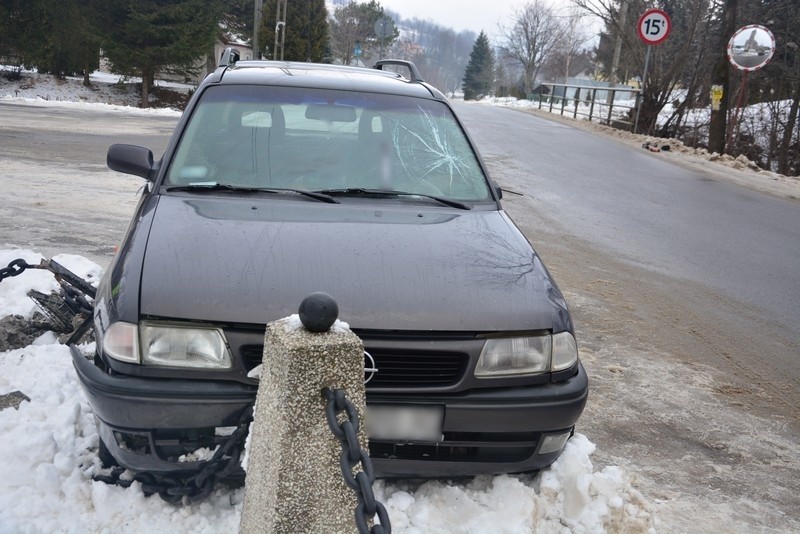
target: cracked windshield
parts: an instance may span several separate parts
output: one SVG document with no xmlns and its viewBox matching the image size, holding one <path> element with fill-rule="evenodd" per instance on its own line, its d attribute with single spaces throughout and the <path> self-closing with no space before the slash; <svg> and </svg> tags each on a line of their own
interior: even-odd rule
<svg viewBox="0 0 800 534">
<path fill-rule="evenodd" d="M 404 192 L 467 201 L 489 200 L 490 196 L 483 172 L 459 125 L 445 104 L 426 100 L 346 91 L 242 86 L 238 87 L 213 87 L 206 91 L 190 120 L 168 174 L 167 183 L 176 186 L 226 185 L 251 188 L 298 189 L 313 191 L 360 189 Z"/>
</svg>

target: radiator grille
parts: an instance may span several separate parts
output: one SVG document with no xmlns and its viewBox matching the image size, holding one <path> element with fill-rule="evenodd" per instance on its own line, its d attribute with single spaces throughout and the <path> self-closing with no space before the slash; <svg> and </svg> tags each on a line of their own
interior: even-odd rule
<svg viewBox="0 0 800 534">
<path fill-rule="evenodd" d="M 367 388 L 422 388 L 451 386 L 460 380 L 464 372 L 468 359 L 466 354 L 455 352 L 426 352 L 408 351 L 393 349 L 367 349 L 374 359 L 378 371 L 367 384 Z"/>
<path fill-rule="evenodd" d="M 397 349 L 373 348 L 366 348 L 375 361 L 375 366 L 378 370 L 366 385 L 367 389 L 376 388 L 438 388 L 450 386 L 459 382 L 465 371 L 469 358 L 466 353 L 442 351 L 418 351 Z M 260 364 L 262 359 L 263 345 L 247 345 L 241 347 L 240 352 L 245 368 L 249 370 Z"/>
</svg>

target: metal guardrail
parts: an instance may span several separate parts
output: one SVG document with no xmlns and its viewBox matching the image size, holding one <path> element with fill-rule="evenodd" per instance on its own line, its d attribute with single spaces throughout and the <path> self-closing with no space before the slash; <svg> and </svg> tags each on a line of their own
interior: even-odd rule
<svg viewBox="0 0 800 534">
<path fill-rule="evenodd" d="M 537 93 L 529 96 L 529 100 L 539 101 L 539 108 L 554 113 L 558 113 L 563 116 L 567 114 L 576 119 L 580 116 L 585 116 L 589 121 L 596 120 L 606 124 L 625 124 L 632 130 L 634 125 L 633 119 L 634 111 L 640 100 L 640 90 L 628 87 L 604 87 L 551 83 L 543 83 L 542 86 L 549 88 L 550 94 Z M 635 104 L 631 106 L 629 98 L 619 102 L 618 93 L 635 94 Z"/>
</svg>

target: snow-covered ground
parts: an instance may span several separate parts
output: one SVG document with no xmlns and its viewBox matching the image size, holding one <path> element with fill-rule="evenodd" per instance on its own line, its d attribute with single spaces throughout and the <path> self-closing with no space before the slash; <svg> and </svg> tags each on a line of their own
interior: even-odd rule
<svg viewBox="0 0 800 534">
<path fill-rule="evenodd" d="M 117 75 L 97 71 L 90 75 L 91 87 L 84 86 L 82 78 L 68 77 L 61 81 L 52 76 L 39 74 L 35 72 L 24 71 L 20 80 L 11 82 L 1 75 L 10 68 L 0 64 L 0 101 L 21 102 L 29 104 L 73 106 L 77 104 L 105 110 L 119 110 L 123 108 L 129 113 L 141 113 L 174 114 L 179 112 L 173 109 L 140 109 L 136 107 L 139 102 L 137 83 L 142 83 L 139 78 L 123 78 Z M 156 86 L 181 91 L 188 91 L 194 88 L 190 85 L 159 81 Z"/>
</svg>

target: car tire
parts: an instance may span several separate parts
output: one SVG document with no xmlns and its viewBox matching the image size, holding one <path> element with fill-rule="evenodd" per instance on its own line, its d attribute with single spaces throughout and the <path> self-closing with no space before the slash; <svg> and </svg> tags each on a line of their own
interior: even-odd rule
<svg viewBox="0 0 800 534">
<path fill-rule="evenodd" d="M 99 441 L 98 454 L 100 460 L 104 467 L 109 468 L 116 467 L 120 465 L 110 452 L 108 448 L 101 438 Z"/>
</svg>

